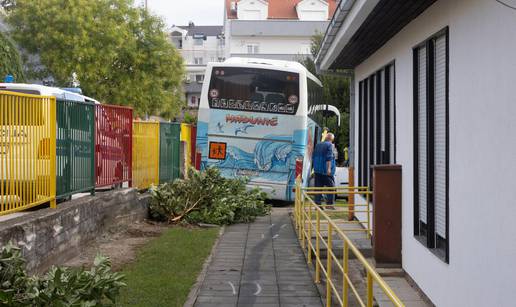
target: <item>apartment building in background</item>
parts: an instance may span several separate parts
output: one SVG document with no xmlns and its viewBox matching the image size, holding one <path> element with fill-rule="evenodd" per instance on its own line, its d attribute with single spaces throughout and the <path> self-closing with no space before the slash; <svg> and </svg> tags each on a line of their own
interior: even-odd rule
<svg viewBox="0 0 516 307">
<path fill-rule="evenodd" d="M 250 57 L 285 60 L 298 60 L 305 57 L 310 56 L 311 37 L 318 32 L 324 33 L 335 11 L 336 5 L 336 0 L 241 0 L 225 0 L 224 30 L 226 41 L 226 57 Z"/>
<path fill-rule="evenodd" d="M 204 76 L 206 66 L 208 62 L 220 62 L 224 61 L 226 56 L 225 47 L 225 41 L 223 31 L 223 26 L 197 26 L 192 22 L 187 26 L 173 26 L 170 31 L 170 38 L 175 47 L 180 51 L 185 63 L 186 73 L 184 83 L 184 90 L 188 108 L 194 109 L 198 108 Z"/>
</svg>

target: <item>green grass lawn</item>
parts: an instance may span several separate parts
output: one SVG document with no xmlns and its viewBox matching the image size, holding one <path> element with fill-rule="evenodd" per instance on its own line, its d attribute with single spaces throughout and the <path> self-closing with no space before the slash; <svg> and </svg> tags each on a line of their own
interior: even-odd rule
<svg viewBox="0 0 516 307">
<path fill-rule="evenodd" d="M 192 229 L 176 227 L 164 232 L 160 237 L 149 242 L 138 254 L 136 261 L 124 268 L 122 272 L 126 277 L 127 287 L 122 290 L 118 306 L 183 306 L 191 288 L 195 282 L 205 260 L 210 252 L 219 232 L 219 228 L 203 229 Z"/>
</svg>

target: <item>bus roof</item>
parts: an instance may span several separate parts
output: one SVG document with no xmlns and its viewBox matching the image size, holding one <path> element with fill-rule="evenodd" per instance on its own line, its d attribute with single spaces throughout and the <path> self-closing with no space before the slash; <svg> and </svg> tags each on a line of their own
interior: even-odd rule
<svg viewBox="0 0 516 307">
<path fill-rule="evenodd" d="M 29 94 L 36 94 L 46 96 L 53 96 L 59 99 L 63 99 L 75 101 L 87 102 L 91 102 L 97 104 L 101 104 L 97 100 L 83 95 L 68 91 L 58 88 L 35 84 L 11 83 L 0 83 L 0 90 L 4 90 L 9 91 L 9 90 L 16 91 L 22 91 L 26 93 L 35 92 Z"/>
<path fill-rule="evenodd" d="M 235 57 L 231 57 L 222 63 L 226 64 L 242 66 L 251 65 L 273 66 L 276 68 L 281 68 L 292 69 L 305 72 L 308 78 L 312 79 L 315 82 L 322 87 L 322 84 L 319 79 L 315 76 L 309 71 L 307 70 L 305 66 L 298 62 L 292 61 L 277 60 L 257 58 L 249 58 Z"/>
</svg>

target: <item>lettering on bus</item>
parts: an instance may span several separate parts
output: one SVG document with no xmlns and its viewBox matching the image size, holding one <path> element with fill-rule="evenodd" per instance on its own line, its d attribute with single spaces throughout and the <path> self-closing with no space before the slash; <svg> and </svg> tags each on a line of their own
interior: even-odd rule
<svg viewBox="0 0 516 307">
<path fill-rule="evenodd" d="M 291 114 L 295 114 L 295 105 L 286 103 L 263 102 L 247 100 L 233 99 L 226 99 L 212 98 L 211 103 L 212 108 L 220 109 L 237 110 L 244 111 L 265 112 L 270 113 Z"/>
<path fill-rule="evenodd" d="M 268 118 L 262 117 L 258 117 L 239 115 L 232 115 L 228 114 L 227 116 L 226 114 L 226 123 L 250 124 L 254 125 L 269 126 L 273 126 L 273 127 L 278 125 L 278 118 L 276 117 Z"/>
</svg>

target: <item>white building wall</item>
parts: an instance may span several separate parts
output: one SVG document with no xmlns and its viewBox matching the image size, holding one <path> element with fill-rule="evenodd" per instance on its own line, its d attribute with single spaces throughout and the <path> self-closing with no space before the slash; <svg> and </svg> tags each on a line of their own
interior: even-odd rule
<svg viewBox="0 0 516 307">
<path fill-rule="evenodd" d="M 355 69 L 356 90 L 359 81 L 395 59 L 396 75 L 396 111 L 397 163 L 403 166 L 402 199 L 403 203 L 402 224 L 403 268 L 437 306 L 514 306 L 516 299 L 516 187 L 516 54 L 516 11 L 494 1 L 480 0 L 440 0 L 407 26 L 378 51 Z M 447 265 L 413 237 L 413 83 L 412 47 L 449 25 L 449 131 L 450 135 L 449 162 L 449 235 L 450 261 Z M 355 119 L 355 138 L 358 138 L 358 121 Z M 358 103 L 358 95 L 355 95 L 355 107 Z M 355 154 L 355 166 L 358 158 Z"/>
<path fill-rule="evenodd" d="M 306 0 L 299 3 L 296 7 L 297 14 L 300 20 L 308 21 L 309 20 L 314 21 L 327 20 L 329 15 L 329 10 L 328 3 L 320 0 Z"/>
<path fill-rule="evenodd" d="M 268 15 L 268 5 L 266 1 L 262 0 L 242 0 L 237 3 L 237 13 L 238 19 L 243 20 L 263 20 L 267 19 Z"/>
<path fill-rule="evenodd" d="M 211 61 L 217 61 L 219 57 L 224 57 L 225 55 L 224 46 L 220 44 L 220 40 L 214 36 L 208 36 L 206 40 L 204 40 L 202 46 L 196 45 L 195 44 L 193 37 L 187 35 L 186 39 L 183 39 L 183 48 L 179 50 L 185 61 L 186 65 L 195 65 L 195 58 L 203 58 L 203 65 L 205 65 Z"/>
<path fill-rule="evenodd" d="M 259 53 L 264 54 L 310 54 L 310 43 L 311 39 L 309 36 L 305 37 L 288 37 L 277 36 L 275 37 L 231 37 L 229 48 L 232 54 L 246 54 L 248 51 L 247 45 L 252 44 L 259 44 Z"/>
</svg>

